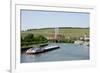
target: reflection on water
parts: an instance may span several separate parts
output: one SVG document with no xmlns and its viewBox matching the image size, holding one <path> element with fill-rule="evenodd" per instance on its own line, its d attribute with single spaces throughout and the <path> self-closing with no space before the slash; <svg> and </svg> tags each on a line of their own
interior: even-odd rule
<svg viewBox="0 0 100 73">
<path fill-rule="evenodd" d="M 21 63 L 25 63 L 38 62 L 43 62 L 58 61 L 66 61 L 71 60 L 69 61 L 74 60 L 89 60 L 89 47 L 88 46 L 80 45 L 73 44 L 61 43 L 51 43 L 48 45 L 59 45 L 60 47 L 60 48 L 55 50 L 43 53 L 34 55 L 31 55 L 27 54 L 24 52 L 21 53 Z"/>
</svg>

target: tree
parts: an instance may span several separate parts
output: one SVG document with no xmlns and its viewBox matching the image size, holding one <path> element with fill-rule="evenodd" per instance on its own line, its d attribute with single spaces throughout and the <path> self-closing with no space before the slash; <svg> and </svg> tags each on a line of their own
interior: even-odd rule
<svg viewBox="0 0 100 73">
<path fill-rule="evenodd" d="M 34 35 L 32 34 L 28 34 L 28 35 L 24 37 L 24 42 L 33 42 L 34 40 Z"/>
<path fill-rule="evenodd" d="M 34 44 L 39 44 L 48 42 L 48 41 L 45 37 L 41 35 L 35 36 L 33 34 L 30 34 L 26 35 L 23 39 L 21 36 L 21 46 L 26 46 Z"/>
<path fill-rule="evenodd" d="M 23 38 L 21 36 L 21 42 L 23 42 Z"/>
<path fill-rule="evenodd" d="M 47 40 L 44 36 L 40 35 L 39 35 L 35 37 L 34 38 L 34 42 L 41 43 L 47 42 Z"/>
</svg>

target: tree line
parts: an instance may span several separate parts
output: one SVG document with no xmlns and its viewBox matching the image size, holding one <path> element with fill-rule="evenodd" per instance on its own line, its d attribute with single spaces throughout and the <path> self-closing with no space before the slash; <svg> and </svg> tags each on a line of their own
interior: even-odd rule
<svg viewBox="0 0 100 73">
<path fill-rule="evenodd" d="M 36 44 L 45 43 L 49 41 L 43 36 L 42 35 L 34 36 L 34 34 L 29 34 L 24 37 L 21 37 L 21 46 L 28 45 Z"/>
</svg>

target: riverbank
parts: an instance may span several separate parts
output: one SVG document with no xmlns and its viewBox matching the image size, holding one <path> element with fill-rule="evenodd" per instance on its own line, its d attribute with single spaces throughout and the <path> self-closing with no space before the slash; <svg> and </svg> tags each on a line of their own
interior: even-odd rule
<svg viewBox="0 0 100 73">
<path fill-rule="evenodd" d="M 21 51 L 23 51 L 33 47 L 43 47 L 48 45 L 48 43 L 43 43 L 45 44 L 38 44 L 26 45 L 28 46 L 24 45 L 26 46 L 21 46 Z"/>
</svg>

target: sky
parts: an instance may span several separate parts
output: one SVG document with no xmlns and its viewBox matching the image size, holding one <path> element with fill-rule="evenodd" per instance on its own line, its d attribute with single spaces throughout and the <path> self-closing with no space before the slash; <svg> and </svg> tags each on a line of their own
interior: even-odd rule
<svg viewBox="0 0 100 73">
<path fill-rule="evenodd" d="M 36 10 L 38 11 L 34 10 L 21 10 L 21 30 L 33 29 L 46 28 L 50 28 L 54 27 L 52 28 L 57 27 L 83 27 L 81 28 L 89 27 L 89 13 L 85 13 L 73 12 L 64 12 L 58 11 L 60 12 L 48 11 L 42 11 Z"/>
</svg>

